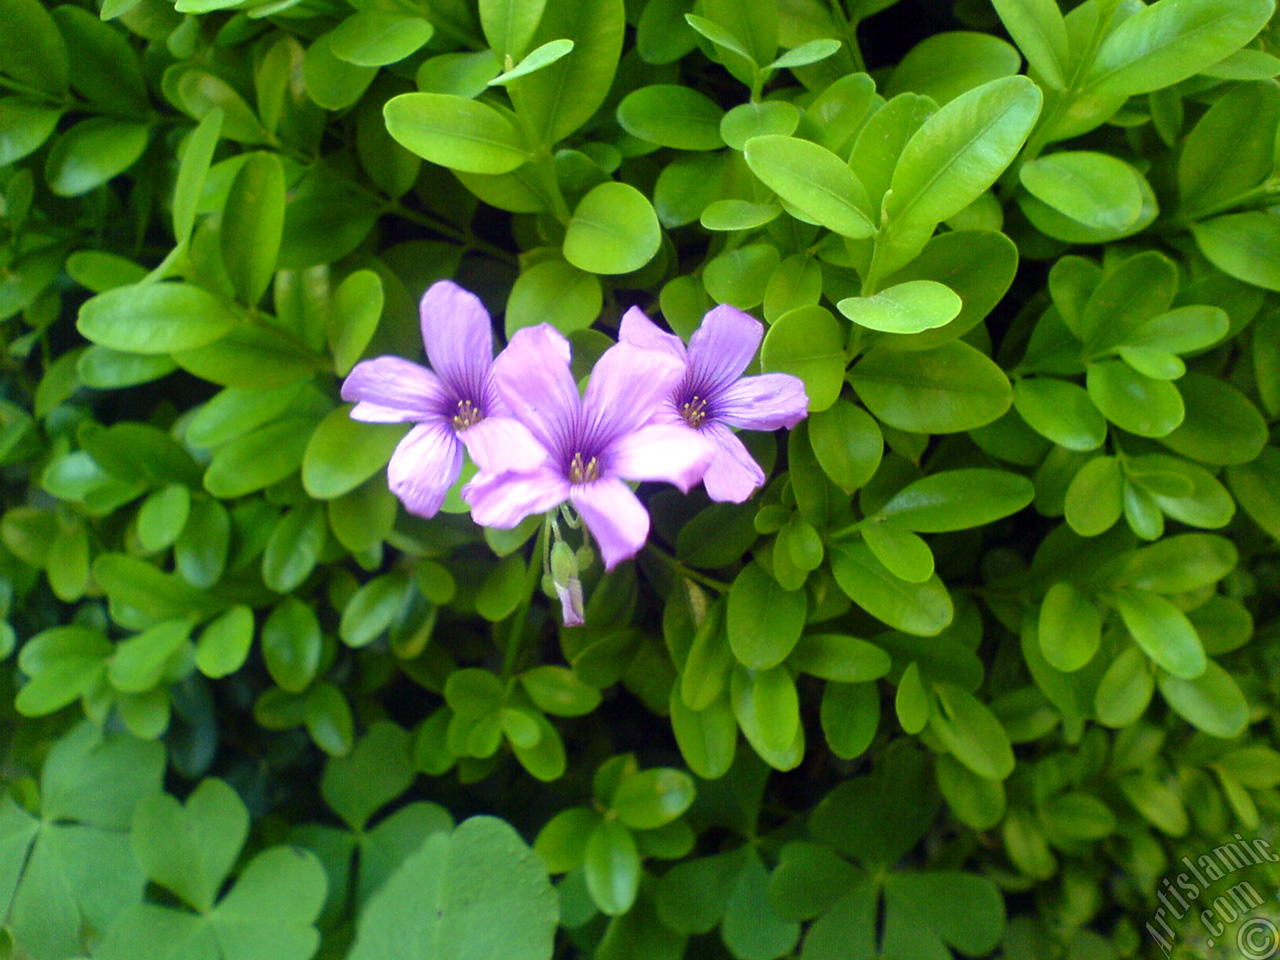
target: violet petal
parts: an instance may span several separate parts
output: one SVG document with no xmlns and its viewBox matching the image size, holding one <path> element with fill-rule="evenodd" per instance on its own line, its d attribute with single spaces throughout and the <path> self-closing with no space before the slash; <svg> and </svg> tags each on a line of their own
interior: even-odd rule
<svg viewBox="0 0 1280 960">
<path fill-rule="evenodd" d="M 494 375 L 498 392 L 513 416 L 529 428 L 536 439 L 554 456 L 564 456 L 573 453 L 564 449 L 570 442 L 579 413 L 580 403 L 577 387 L 570 371 L 570 348 L 567 340 L 547 324 L 519 329 L 494 364 Z"/>
<path fill-rule="evenodd" d="M 457 433 L 474 463 L 484 472 L 532 471 L 548 459 L 549 454 L 524 425 L 510 416 L 486 416 L 483 420 Z"/>
<path fill-rule="evenodd" d="M 769 431 L 784 427 L 790 429 L 806 416 L 808 400 L 802 380 L 789 374 L 772 373 L 740 379 L 715 396 L 715 419 L 733 426 L 754 430 Z"/>
<path fill-rule="evenodd" d="M 685 364 L 666 352 L 651 350 L 624 343 L 618 343 L 608 349 L 595 364 L 583 400 L 588 432 L 583 444 L 606 447 L 615 439 L 635 430 L 654 416 L 684 375 Z"/>
<path fill-rule="evenodd" d="M 753 358 L 763 338 L 763 325 L 747 313 L 727 305 L 720 305 L 706 314 L 698 330 L 693 333 L 688 350 L 689 366 L 697 387 L 705 395 L 717 387 L 729 384 L 743 373 Z"/>
<path fill-rule="evenodd" d="M 679 421 L 675 423 L 651 423 L 618 439 L 609 450 L 605 460 L 607 473 L 630 480 L 670 482 L 685 493 L 701 480 L 715 453 L 712 443 L 699 432 Z"/>
<path fill-rule="evenodd" d="M 715 446 L 716 453 L 702 480 L 708 495 L 714 501 L 739 503 L 748 499 L 758 487 L 762 486 L 766 479 L 763 471 L 735 434 L 722 424 L 714 423 L 709 425 L 702 431 Z"/>
<path fill-rule="evenodd" d="M 524 473 L 508 472 L 500 474 L 480 473 L 462 489 L 462 497 L 471 507 L 471 518 L 480 525 L 500 529 L 511 529 L 528 516 L 546 512 L 569 498 L 570 487 L 566 480 L 551 469 L 544 468 Z"/>
<path fill-rule="evenodd" d="M 438 511 L 450 488 L 458 478 L 462 463 L 462 448 L 451 429 L 442 421 L 430 421 L 414 427 L 400 442 L 393 454 L 388 467 L 388 483 L 393 493 L 400 498 L 410 512 L 430 518 Z"/>
<path fill-rule="evenodd" d="M 606 571 L 612 570 L 617 564 L 634 556 L 645 543 L 649 529 L 649 517 L 646 510 L 630 489 L 618 478 L 606 477 L 593 482 L 572 486 L 569 498 L 599 544 Z"/>
<path fill-rule="evenodd" d="M 493 361 L 493 338 L 490 317 L 477 296 L 449 281 L 439 281 L 426 291 L 420 303 L 421 330 L 427 356 L 432 367 L 441 379 L 463 398 L 479 404 L 483 397 L 485 380 Z"/>
<path fill-rule="evenodd" d="M 639 307 L 632 307 L 623 315 L 619 328 L 618 341 L 641 347 L 669 353 L 681 361 L 686 361 L 686 347 L 679 337 L 661 330 Z"/>
<path fill-rule="evenodd" d="M 342 385 L 341 396 L 345 401 L 359 401 L 349 415 L 354 419 L 369 422 L 412 422 L 440 416 L 449 404 L 449 397 L 439 379 L 434 373 L 419 365 L 398 357 L 384 356 L 357 363 Z"/>
</svg>

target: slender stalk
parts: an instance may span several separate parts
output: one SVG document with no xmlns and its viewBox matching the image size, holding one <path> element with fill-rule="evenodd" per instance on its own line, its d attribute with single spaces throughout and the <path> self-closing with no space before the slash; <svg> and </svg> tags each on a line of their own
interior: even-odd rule
<svg viewBox="0 0 1280 960">
<path fill-rule="evenodd" d="M 504 683 L 512 676 L 522 651 L 526 623 L 534 594 L 537 590 L 542 578 L 542 567 L 541 560 L 548 535 L 549 522 L 545 522 L 540 529 L 533 551 L 530 556 L 524 585 L 523 598 L 512 618 L 510 632 L 507 639 L 502 668 L 501 679 Z"/>
<path fill-rule="evenodd" d="M 650 542 L 645 549 L 652 555 L 678 574 L 717 592 L 724 594 L 729 593 L 730 585 L 700 573 L 688 567 L 670 554 Z"/>
</svg>

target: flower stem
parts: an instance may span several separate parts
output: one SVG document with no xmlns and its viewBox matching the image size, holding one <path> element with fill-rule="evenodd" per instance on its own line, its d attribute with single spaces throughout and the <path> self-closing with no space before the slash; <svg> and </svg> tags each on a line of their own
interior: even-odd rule
<svg viewBox="0 0 1280 960">
<path fill-rule="evenodd" d="M 542 558 L 547 540 L 550 521 L 544 523 L 540 529 L 534 548 L 529 558 L 522 599 L 511 620 L 511 628 L 507 640 L 502 668 L 501 679 L 504 683 L 512 676 L 522 651 L 525 627 L 534 594 L 537 590 L 542 578 Z"/>
<path fill-rule="evenodd" d="M 648 543 L 645 548 L 656 558 L 680 575 L 711 589 L 726 595 L 730 589 L 730 585 L 700 573 L 688 567 L 673 556 L 652 543 Z"/>
</svg>

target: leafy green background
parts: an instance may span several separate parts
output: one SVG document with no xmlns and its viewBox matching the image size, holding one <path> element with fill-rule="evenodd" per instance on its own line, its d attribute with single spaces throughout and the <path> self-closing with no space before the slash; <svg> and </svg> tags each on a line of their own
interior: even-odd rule
<svg viewBox="0 0 1280 960">
<path fill-rule="evenodd" d="M 14 668 L 1 671 L 0 955 L 31 960 L 337 960 L 785 958 L 1104 960 L 1165 954 L 1148 929 L 1169 878 L 1236 834 L 1278 842 L 1280 652 L 1280 45 L 1273 0 L 109 0 L 0 0 L 0 652 Z M 541 584 L 535 519 L 511 531 L 480 530 L 455 492 L 433 521 L 406 515 L 386 488 L 384 468 L 406 427 L 352 422 L 338 386 L 359 359 L 388 354 L 421 359 L 416 300 L 443 277 L 477 291 L 503 334 L 546 321 L 568 336 L 582 377 L 635 304 L 687 339 L 716 303 L 751 311 L 768 326 L 755 369 L 801 377 L 811 413 L 794 431 L 744 437 L 770 480 L 743 505 L 642 486 L 654 532 L 638 559 L 605 576 L 585 551 L 586 625 L 566 629 Z M 1193 957 L 1236 956 L 1188 918 L 1167 946 Z M 1265 861 L 1234 877 L 1274 890 L 1277 872 Z"/>
</svg>

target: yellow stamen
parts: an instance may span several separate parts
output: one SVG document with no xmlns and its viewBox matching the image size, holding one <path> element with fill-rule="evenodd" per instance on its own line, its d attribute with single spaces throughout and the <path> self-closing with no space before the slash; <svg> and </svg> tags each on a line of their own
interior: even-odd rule
<svg viewBox="0 0 1280 960">
<path fill-rule="evenodd" d="M 579 484 L 591 482 L 599 479 L 599 461 L 597 457 L 592 457 L 584 464 L 582 452 L 574 453 L 568 472 L 570 484 Z"/>
<path fill-rule="evenodd" d="M 682 404 L 680 410 L 681 416 L 691 427 L 699 428 L 705 420 L 707 401 L 695 395 L 688 401 Z"/>
<path fill-rule="evenodd" d="M 469 400 L 460 400 L 457 405 L 457 411 L 452 419 L 452 424 L 455 430 L 464 430 L 483 420 L 483 412 Z"/>
</svg>

